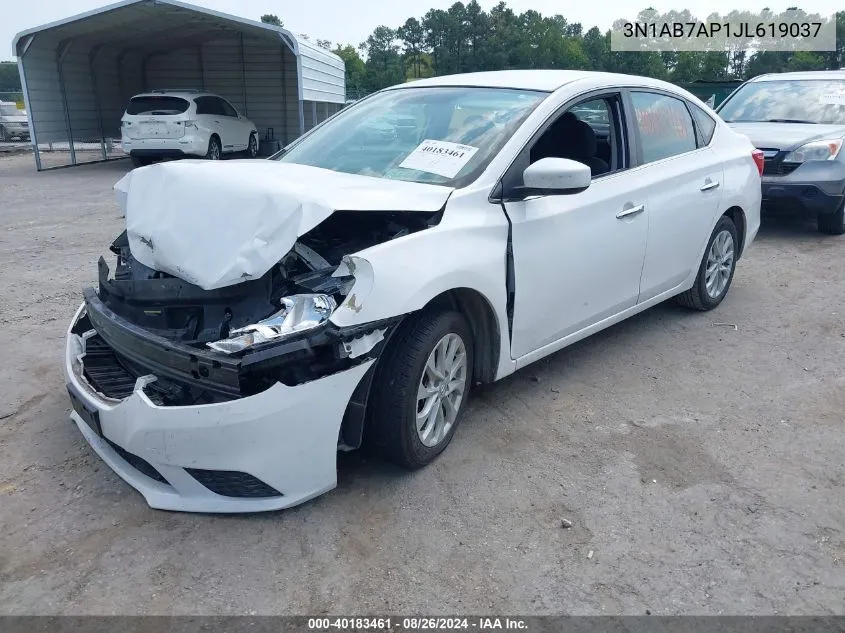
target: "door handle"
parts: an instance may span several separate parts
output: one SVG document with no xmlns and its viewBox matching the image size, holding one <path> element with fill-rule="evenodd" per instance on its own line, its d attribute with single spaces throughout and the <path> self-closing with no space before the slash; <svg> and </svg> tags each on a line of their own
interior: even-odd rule
<svg viewBox="0 0 845 633">
<path fill-rule="evenodd" d="M 705 183 L 700 189 L 702 192 L 714 189 L 719 187 L 720 185 L 721 184 L 717 181 L 711 181 L 709 180 L 705 182 Z"/>
<path fill-rule="evenodd" d="M 640 213 L 644 211 L 644 205 L 640 205 L 636 206 L 632 206 L 624 209 L 616 214 L 616 218 L 621 219 L 635 215 Z"/>
</svg>

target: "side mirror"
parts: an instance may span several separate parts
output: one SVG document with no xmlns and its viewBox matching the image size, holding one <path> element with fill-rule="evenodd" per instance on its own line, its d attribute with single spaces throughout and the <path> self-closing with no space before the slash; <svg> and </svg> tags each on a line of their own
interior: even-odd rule
<svg viewBox="0 0 845 633">
<path fill-rule="evenodd" d="M 529 165 L 523 173 L 524 188 L 539 193 L 577 193 L 589 187 L 592 177 L 590 167 L 579 162 L 568 159 L 548 157 Z"/>
</svg>

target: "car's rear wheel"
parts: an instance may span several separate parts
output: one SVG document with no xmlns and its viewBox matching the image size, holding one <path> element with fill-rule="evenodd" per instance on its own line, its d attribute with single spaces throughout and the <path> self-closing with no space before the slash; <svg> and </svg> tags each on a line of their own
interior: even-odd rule
<svg viewBox="0 0 845 633">
<path fill-rule="evenodd" d="M 826 234 L 837 235 L 845 234 L 845 200 L 834 214 L 830 214 L 818 215 L 817 220 L 817 227 L 819 231 Z"/>
<path fill-rule="evenodd" d="M 220 139 L 215 135 L 210 138 L 207 152 L 205 158 L 209 160 L 220 160 L 222 153 L 222 148 Z"/>
<path fill-rule="evenodd" d="M 256 134 L 252 133 L 250 136 L 248 145 L 247 149 L 247 153 L 248 157 L 253 159 L 257 157 L 259 149 L 258 140 Z"/>
<path fill-rule="evenodd" d="M 419 468 L 429 463 L 443 451 L 452 439 L 468 395 L 473 365 L 473 342 L 471 332 L 465 318 L 457 312 L 432 310 L 423 312 L 404 325 L 386 349 L 373 384 L 371 418 L 368 442 L 378 448 L 385 457 L 406 468 Z"/>
<path fill-rule="evenodd" d="M 738 250 L 738 237 L 735 223 L 727 216 L 722 216 L 712 233 L 700 265 L 693 287 L 675 298 L 684 307 L 703 311 L 712 310 L 720 304 L 729 290 L 735 270 Z"/>
<path fill-rule="evenodd" d="M 6 130 L 4 126 L 0 125 L 0 142 L 7 142 L 8 139 Z"/>
</svg>

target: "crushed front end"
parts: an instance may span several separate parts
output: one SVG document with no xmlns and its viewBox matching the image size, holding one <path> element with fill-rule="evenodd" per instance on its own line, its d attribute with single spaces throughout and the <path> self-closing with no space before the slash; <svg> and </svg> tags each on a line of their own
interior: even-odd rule
<svg viewBox="0 0 845 633">
<path fill-rule="evenodd" d="M 299 238 L 289 253 L 260 278 L 211 290 L 149 268 L 134 258 L 125 232 L 110 247 L 116 258 L 113 268 L 101 257 L 98 288 L 89 288 L 68 330 L 65 372 L 77 426 L 101 457 L 156 508 L 187 511 L 234 512 L 269 510 L 293 506 L 336 486 L 336 451 L 360 445 L 367 396 L 375 362 L 402 317 L 342 329 L 331 322 L 331 310 L 345 300 L 355 283 L 344 256 L 374 245 L 431 226 L 438 219 L 432 213 L 338 212 Z"/>
</svg>

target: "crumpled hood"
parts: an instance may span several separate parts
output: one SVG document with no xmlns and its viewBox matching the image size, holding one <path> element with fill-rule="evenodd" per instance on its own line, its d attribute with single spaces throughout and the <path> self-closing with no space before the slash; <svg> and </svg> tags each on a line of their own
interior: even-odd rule
<svg viewBox="0 0 845 633">
<path fill-rule="evenodd" d="M 453 188 L 341 173 L 303 165 L 266 160 L 237 160 L 221 161 L 181 160 L 134 169 L 113 187 L 125 214 L 129 246 L 134 257 L 146 266 L 178 277 L 209 291 L 263 276 L 292 248 L 297 238 L 321 223 L 335 211 L 438 211 L 444 206 Z"/>
<path fill-rule="evenodd" d="M 841 136 L 845 135 L 845 126 L 826 124 L 810 124 L 751 122 L 745 123 L 735 122 L 727 124 L 736 132 L 747 136 L 754 146 L 758 148 L 769 148 L 789 151 L 813 140 Z"/>
</svg>

